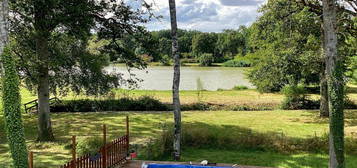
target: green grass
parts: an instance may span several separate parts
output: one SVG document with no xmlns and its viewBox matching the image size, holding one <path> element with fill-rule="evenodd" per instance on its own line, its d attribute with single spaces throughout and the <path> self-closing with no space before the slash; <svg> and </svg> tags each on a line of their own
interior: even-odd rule
<svg viewBox="0 0 357 168">
<path fill-rule="evenodd" d="M 78 113 L 52 114 L 53 126 L 56 142 L 50 143 L 35 143 L 36 135 L 36 120 L 35 116 L 24 115 L 24 121 L 27 140 L 30 150 L 35 151 L 35 162 L 36 168 L 55 167 L 61 164 L 70 158 L 70 152 L 66 147 L 70 142 L 70 137 L 75 134 L 80 138 L 91 136 L 101 136 L 101 127 L 104 123 L 108 125 L 110 139 L 121 135 L 125 132 L 124 122 L 125 116 L 129 114 L 131 121 L 131 131 L 133 139 L 133 143 L 141 143 L 150 137 L 155 137 L 160 130 L 160 124 L 173 121 L 173 117 L 171 113 L 161 113 L 157 112 L 147 113 L 132 113 Z M 254 131 L 263 133 L 274 132 L 283 132 L 286 136 L 303 138 L 326 133 L 328 127 L 326 119 L 319 119 L 316 111 L 285 111 L 278 110 L 274 111 L 256 111 L 242 112 L 220 111 L 208 111 L 210 112 L 199 111 L 183 112 L 183 123 L 204 123 L 213 127 L 234 126 L 250 129 Z M 219 157 L 212 161 L 233 163 L 240 162 L 255 165 L 272 165 L 268 162 L 273 159 L 284 167 L 286 159 L 296 160 L 303 159 L 310 160 L 302 156 L 305 154 L 300 154 L 289 156 L 278 154 L 271 155 L 267 153 L 258 153 L 257 155 L 253 152 L 213 150 L 202 150 L 190 149 L 197 152 L 190 152 L 189 148 L 188 151 L 184 151 L 184 160 L 191 160 L 199 159 L 203 156 L 211 156 L 213 160 L 214 151 Z M 356 111 L 348 111 L 346 119 L 346 134 L 349 136 L 353 132 L 357 132 L 357 118 Z M 0 136 L 0 167 L 6 167 L 9 163 L 9 155 L 5 136 Z M 0 115 L 0 134 L 4 135 L 3 124 L 3 116 Z M 311 164 L 319 163 L 324 164 L 326 159 L 315 160 L 311 159 Z M 266 161 L 256 161 L 251 159 L 252 156 L 261 157 Z M 350 156 L 350 162 L 356 162 L 357 156 L 356 155 L 353 160 Z M 225 133 L 220 129 L 216 129 L 217 133 Z M 227 160 L 222 160 L 223 156 L 226 156 Z M 238 160 L 234 160 L 240 155 L 242 155 Z M 310 162 L 306 161 L 300 161 L 309 164 Z M 315 154 L 306 154 L 308 155 L 315 156 Z M 328 157 L 323 154 L 323 158 Z M 246 163 L 241 161 L 246 159 Z"/>
<path fill-rule="evenodd" d="M 160 124 L 173 121 L 173 117 L 171 113 L 163 113 L 155 112 L 147 113 L 122 112 L 118 113 L 78 113 L 52 114 L 52 121 L 56 142 L 50 143 L 35 143 L 37 132 L 37 117 L 25 114 L 23 117 L 24 121 L 26 138 L 30 150 L 35 151 L 35 164 L 36 168 L 47 168 L 56 167 L 69 160 L 71 156 L 67 147 L 70 143 L 70 139 L 72 135 L 76 135 L 80 138 L 91 136 L 101 136 L 101 127 L 104 123 L 108 125 L 110 139 L 124 134 L 125 129 L 124 120 L 126 115 L 130 113 L 131 123 L 131 131 L 133 139 L 133 143 L 144 143 L 149 137 L 155 137 L 160 130 Z M 191 111 L 182 113 L 184 123 L 202 123 L 216 128 L 225 127 L 237 127 L 251 129 L 256 132 L 265 133 L 273 132 L 282 133 L 289 137 L 302 138 L 325 134 L 328 130 L 328 121 L 318 117 L 318 111 L 312 111 L 300 110 L 294 111 L 275 110 L 271 111 L 242 111 L 238 112 L 228 111 Z M 248 151 L 234 151 L 218 149 L 198 149 L 188 148 L 183 151 L 183 159 L 186 161 L 198 161 L 203 159 L 207 159 L 213 162 L 240 163 L 238 164 L 284 167 L 327 167 L 328 160 L 328 156 L 323 154 L 318 154 L 306 153 L 286 155 L 276 153 Z M 234 105 L 266 106 L 277 107 L 284 97 L 280 94 L 267 93 L 263 94 L 251 89 L 246 90 L 234 91 L 203 91 L 203 102 L 215 104 Z M 115 90 L 116 96 L 124 96 L 139 97 L 145 95 L 152 96 L 164 102 L 171 103 L 171 91 L 143 91 L 137 90 L 133 91 L 121 90 Z M 3 115 L 0 112 L 0 167 L 7 167 L 10 163 L 10 158 L 5 135 Z M 346 126 L 345 130 L 347 136 L 357 135 L 357 111 L 346 111 Z M 181 91 L 181 100 L 183 104 L 188 104 L 198 102 L 196 91 Z M 28 91 L 22 88 L 22 102 L 27 102 L 37 98 Z M 347 167 L 354 167 L 351 165 L 357 165 L 357 156 L 348 156 L 347 161 Z M 357 89 L 351 89 L 349 96 L 353 101 L 357 101 Z M 70 94 L 70 95 L 61 99 L 76 99 L 87 98 L 86 96 Z M 217 129 L 216 132 L 221 134 L 224 129 Z M 318 95 L 312 95 L 313 99 L 318 99 Z M 2 103 L 0 103 L 0 110 L 2 107 Z"/>
<path fill-rule="evenodd" d="M 308 153 L 294 154 L 289 155 L 285 154 L 281 154 L 268 152 L 250 151 L 237 151 L 214 149 L 206 149 L 186 148 L 183 152 L 183 161 L 189 161 L 198 162 L 203 160 L 207 160 L 214 163 L 229 163 L 243 165 L 250 165 L 270 167 L 289 168 L 319 168 L 328 167 L 328 154 L 312 154 Z M 354 168 L 357 164 L 357 156 L 347 156 L 346 161 L 346 168 Z"/>
</svg>

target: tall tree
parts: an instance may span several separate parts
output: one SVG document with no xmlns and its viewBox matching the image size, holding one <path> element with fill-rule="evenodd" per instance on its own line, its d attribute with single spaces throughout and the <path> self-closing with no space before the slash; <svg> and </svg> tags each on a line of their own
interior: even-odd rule
<svg viewBox="0 0 357 168">
<path fill-rule="evenodd" d="M 337 3 L 336 0 L 323 0 L 323 20 L 325 37 L 324 38 L 324 44 L 325 52 L 327 60 L 326 65 L 328 86 L 329 100 L 330 122 L 329 147 L 330 162 L 329 167 L 332 168 L 345 168 L 344 145 L 344 109 L 343 104 L 344 97 L 343 62 L 341 58 L 338 53 L 338 49 L 337 44 L 338 44 L 337 31 L 336 8 Z"/>
<path fill-rule="evenodd" d="M 142 4 L 147 10 L 134 9 L 127 5 L 122 1 L 114 1 L 100 0 L 96 1 L 88 0 L 58 0 L 54 1 L 40 0 L 10 0 L 11 18 L 11 27 L 13 39 L 15 39 L 14 52 L 20 61 L 18 66 L 23 73 L 21 74 L 28 88 L 32 89 L 37 91 L 39 103 L 38 128 L 38 141 L 50 141 L 54 139 L 51 126 L 49 102 L 50 91 L 55 94 L 58 90 L 65 92 L 70 89 L 78 93 L 83 91 L 88 94 L 94 95 L 108 92 L 112 87 L 120 87 L 124 82 L 128 82 L 123 79 L 121 74 L 115 73 L 107 73 L 102 69 L 109 64 L 109 58 L 119 58 L 125 62 L 130 67 L 144 68 L 145 64 L 141 59 L 132 54 L 127 54 L 127 48 L 120 43 L 120 40 L 127 35 L 133 35 L 137 33 L 146 33 L 146 30 L 140 24 L 148 21 L 152 16 L 144 17 L 150 10 L 150 5 L 144 2 Z M 108 40 L 102 47 L 99 54 L 91 53 L 88 49 L 88 41 L 93 31 L 97 33 L 98 40 Z"/>
<path fill-rule="evenodd" d="M 338 33 L 343 34 L 340 39 L 344 46 L 350 46 L 349 48 L 353 48 L 353 45 L 346 43 L 347 39 L 351 37 L 355 37 L 357 34 L 357 29 L 354 25 L 353 19 L 357 16 L 357 2 L 354 0 L 342 0 L 340 1 L 336 1 L 336 13 L 339 18 L 336 25 L 341 32 Z M 320 117 L 329 117 L 328 98 L 328 86 L 326 76 L 325 66 L 326 61 L 325 54 L 324 54 L 321 60 L 322 68 L 320 75 Z M 324 40 L 324 27 L 322 22 L 323 18 L 323 13 L 322 0 L 298 0 L 296 1 L 304 7 L 308 7 L 307 10 L 321 17 L 318 19 L 321 20 L 321 32 L 322 36 L 321 45 L 325 47 Z M 356 56 L 345 51 L 342 55 L 349 56 Z M 322 47 L 324 53 L 326 49 L 327 48 Z M 347 47 L 340 47 L 345 48 Z M 341 49 L 344 50 L 346 49 Z"/>
<path fill-rule="evenodd" d="M 10 53 L 9 48 L 6 46 L 8 42 L 8 16 L 9 18 L 8 1 L 6 0 L 2 0 L 0 8 L 0 52 L 2 68 L 2 99 L 4 111 L 6 133 L 13 161 L 13 168 L 28 168 L 27 149 L 25 139 L 24 131 L 21 114 L 21 100 L 19 88 L 19 78 L 17 73 L 14 59 Z"/>
<path fill-rule="evenodd" d="M 177 32 L 176 8 L 175 1 L 175 0 L 169 0 L 170 15 L 171 25 L 172 48 L 172 56 L 174 60 L 174 69 L 173 86 L 172 90 L 173 94 L 174 117 L 175 124 L 174 129 L 174 144 L 173 142 L 174 150 L 174 157 L 175 161 L 180 159 L 181 151 L 181 146 L 180 148 L 181 142 L 181 111 L 179 94 L 180 76 L 180 61 L 178 49 L 179 49 L 178 43 Z"/>
</svg>

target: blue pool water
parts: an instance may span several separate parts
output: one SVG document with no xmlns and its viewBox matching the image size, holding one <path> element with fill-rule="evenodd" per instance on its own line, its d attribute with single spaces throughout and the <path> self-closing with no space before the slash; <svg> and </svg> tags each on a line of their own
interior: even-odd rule
<svg viewBox="0 0 357 168">
<path fill-rule="evenodd" d="M 148 167 L 146 168 L 229 168 L 227 167 L 220 167 L 208 166 L 204 166 L 188 165 L 173 165 L 157 164 L 150 164 L 146 166 Z"/>
</svg>

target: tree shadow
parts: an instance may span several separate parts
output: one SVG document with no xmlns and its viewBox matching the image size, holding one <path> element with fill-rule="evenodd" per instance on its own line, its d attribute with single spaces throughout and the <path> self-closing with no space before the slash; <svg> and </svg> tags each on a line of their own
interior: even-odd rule
<svg viewBox="0 0 357 168">
<path fill-rule="evenodd" d="M 312 167 L 320 168 L 328 166 L 328 139 L 325 137 L 317 137 L 313 136 L 305 138 L 292 137 L 286 136 L 280 132 L 256 132 L 249 128 L 232 125 L 216 125 L 199 122 L 192 123 L 183 123 L 183 157 L 185 161 L 199 161 L 207 159 L 212 162 L 217 163 L 230 163 L 244 165 L 264 166 L 273 167 L 287 167 L 291 168 Z M 350 153 L 347 158 L 347 164 L 351 166 L 357 163 L 357 153 Z M 357 143 L 356 141 L 352 143 Z"/>
</svg>

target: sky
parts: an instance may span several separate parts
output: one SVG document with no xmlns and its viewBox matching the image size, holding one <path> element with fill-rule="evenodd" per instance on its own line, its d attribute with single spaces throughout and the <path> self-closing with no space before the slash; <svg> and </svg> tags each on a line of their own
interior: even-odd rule
<svg viewBox="0 0 357 168">
<path fill-rule="evenodd" d="M 255 21 L 258 15 L 257 9 L 267 0 L 176 0 L 177 15 L 178 27 L 181 29 L 197 30 L 207 32 L 219 32 L 225 29 L 237 29 L 240 25 L 244 25 L 248 26 Z M 156 19 L 145 25 L 150 31 L 155 30 L 168 29 L 170 28 L 169 15 L 168 0 L 149 0 L 148 3 L 153 3 L 153 7 L 155 14 L 164 17 L 158 20 Z"/>
</svg>

